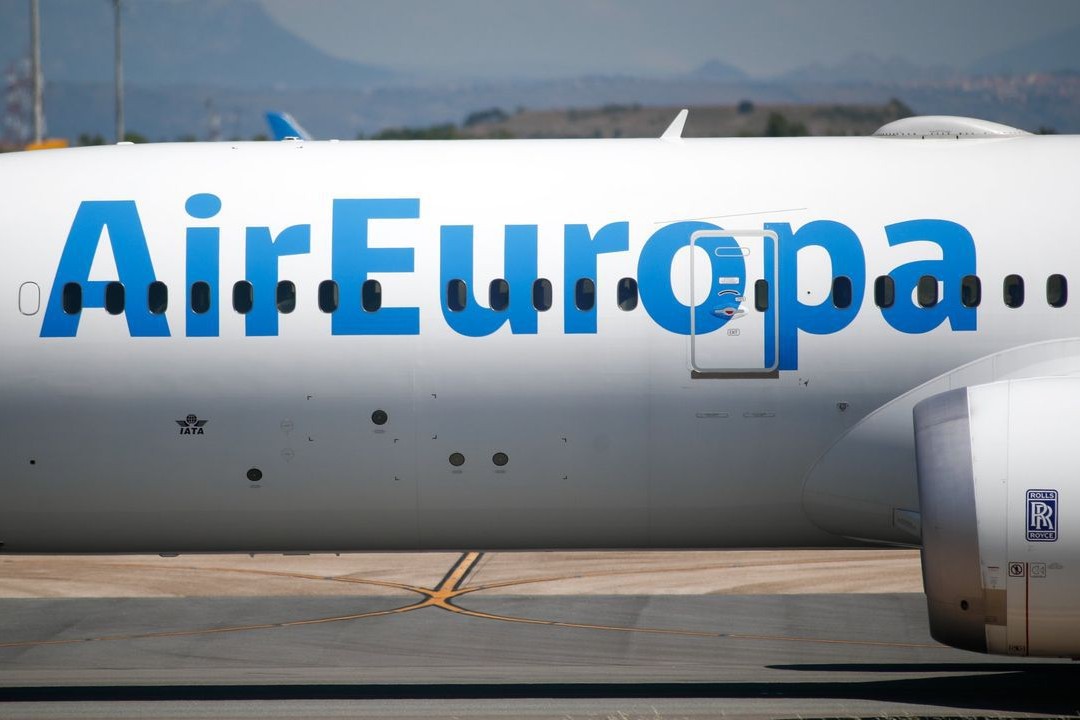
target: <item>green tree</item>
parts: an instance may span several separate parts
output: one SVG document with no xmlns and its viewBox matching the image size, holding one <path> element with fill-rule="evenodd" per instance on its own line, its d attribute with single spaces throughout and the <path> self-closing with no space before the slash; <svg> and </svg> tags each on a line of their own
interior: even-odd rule
<svg viewBox="0 0 1080 720">
<path fill-rule="evenodd" d="M 448 123 L 421 128 L 387 128 L 373 135 L 371 139 L 376 140 L 409 140 L 458 139 L 460 136 L 455 125 Z"/>
<path fill-rule="evenodd" d="M 477 111 L 469 114 L 464 121 L 463 126 L 468 128 L 481 123 L 491 124 L 502 122 L 508 119 L 508 113 L 497 107 Z"/>
<path fill-rule="evenodd" d="M 775 111 L 770 113 L 768 117 L 764 134 L 767 137 L 783 137 L 804 136 L 809 135 L 806 126 L 801 122 L 796 121 L 792 122 L 781 113 Z"/>
<path fill-rule="evenodd" d="M 891 98 L 885 107 L 886 113 L 896 119 L 900 119 L 914 116 L 915 112 L 903 102 L 896 98 Z"/>
</svg>

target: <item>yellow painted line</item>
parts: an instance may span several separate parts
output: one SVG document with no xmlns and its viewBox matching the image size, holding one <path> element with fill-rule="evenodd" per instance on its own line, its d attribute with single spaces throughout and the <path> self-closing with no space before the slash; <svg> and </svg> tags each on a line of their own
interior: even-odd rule
<svg viewBox="0 0 1080 720">
<path fill-rule="evenodd" d="M 468 573 L 479 561 L 483 554 L 473 551 L 464 554 L 437 587 L 436 592 L 442 596 L 450 592 L 456 591 L 457 587 Z"/>
<path fill-rule="evenodd" d="M 470 586 L 469 592 L 474 592 L 520 585 L 593 578 L 626 575 L 643 575 L 685 572 L 699 572 L 713 570 L 733 569 L 748 566 L 742 564 L 735 563 L 731 564 L 714 564 L 660 568 L 627 569 L 585 572 L 558 576 L 551 576 L 502 581 L 475 586 Z"/>
<path fill-rule="evenodd" d="M 796 642 L 891 647 L 948 649 L 941 645 L 920 643 L 901 643 L 881 641 L 871 641 L 760 635 L 718 632 L 603 625 L 546 620 L 493 614 L 470 610 L 459 606 L 451 605 L 448 609 L 454 612 L 477 618 L 507 622 L 568 628 L 619 632 L 666 635 L 721 639 L 755 640 L 785 642 Z"/>
<path fill-rule="evenodd" d="M 501 581 L 468 587 L 468 593 L 521 585 L 625 575 L 644 575 L 710 571 L 773 566 L 780 567 L 789 567 L 792 563 L 776 561 L 772 563 L 736 563 L 708 564 L 659 568 L 624 569 L 586 572 L 564 575 L 557 575 Z M 849 566 L 853 564 L 871 565 L 871 561 L 839 561 L 812 563 L 818 566 Z"/>
<path fill-rule="evenodd" d="M 431 591 L 422 591 L 416 586 L 390 581 L 360 578 L 355 578 L 348 576 L 326 576 L 286 571 L 278 571 L 243 568 L 220 568 L 189 566 L 172 566 L 166 569 L 187 570 L 197 572 L 210 572 L 232 574 L 232 573 L 318 581 L 356 583 L 425 594 Z M 115 564 L 111 567 L 121 568 L 165 569 L 162 565 L 130 563 L 132 564 Z"/>
<path fill-rule="evenodd" d="M 724 638 L 729 636 L 724 633 L 670 629 L 641 628 L 618 626 L 609 626 L 548 620 L 501 615 L 471 610 L 452 604 L 449 609 L 453 612 L 476 618 L 514 623 L 580 629 L 672 635 L 712 638 Z"/>
<path fill-rule="evenodd" d="M 189 630 L 168 631 L 59 640 L 27 641 L 0 643 L 0 648 L 10 648 L 61 645 L 70 645 L 95 642 L 108 642 L 156 639 L 246 632 L 261 630 L 350 621 L 373 617 L 404 613 L 423 607 L 424 603 L 416 603 L 411 605 L 385 610 L 339 616 L 272 623 Z"/>
<path fill-rule="evenodd" d="M 170 638 L 243 632 L 341 622 L 405 613 L 428 607 L 453 608 L 445 603 L 458 592 L 453 587 L 460 582 L 483 556 L 481 552 L 468 552 L 461 557 L 435 589 L 378 581 L 368 581 L 357 578 L 329 578 L 321 576 L 287 572 L 241 569 L 236 572 L 292 577 L 315 580 L 333 580 L 370 584 L 385 584 L 426 596 L 421 601 L 393 609 L 330 617 L 238 626 L 119 635 L 60 640 L 24 641 L 0 643 L 0 648 L 9 648 L 79 644 L 93 642 L 107 642 Z"/>
</svg>

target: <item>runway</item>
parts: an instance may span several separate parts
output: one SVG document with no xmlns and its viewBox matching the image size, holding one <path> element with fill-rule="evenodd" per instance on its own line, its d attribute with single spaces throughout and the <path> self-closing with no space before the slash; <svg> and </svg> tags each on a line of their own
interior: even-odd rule
<svg viewBox="0 0 1080 720">
<path fill-rule="evenodd" d="M 984 657 L 939 646 L 928 635 L 924 596 L 913 592 L 843 594 L 787 591 L 780 594 L 693 592 L 669 578 L 723 576 L 723 554 L 713 554 L 711 567 L 698 556 L 672 553 L 644 568 L 615 556 L 555 567 L 530 556 L 468 554 L 417 557 L 412 575 L 431 575 L 439 558 L 445 569 L 425 582 L 409 580 L 410 572 L 334 575 L 296 571 L 306 559 L 246 568 L 231 563 L 205 591 L 228 586 L 232 577 L 270 573 L 279 580 L 357 589 L 351 594 L 150 597 L 10 597 L 0 600 L 0 717 L 21 717 L 421 717 L 654 718 L 745 716 L 815 716 L 1076 714 L 1080 708 L 1073 686 L 1078 674 L 1070 663 Z M 129 576 L 140 565 L 150 577 L 169 564 L 130 559 L 121 562 Z M 177 571 L 183 578 L 186 558 L 177 558 Z M 623 581 L 634 576 L 639 592 Z"/>
</svg>

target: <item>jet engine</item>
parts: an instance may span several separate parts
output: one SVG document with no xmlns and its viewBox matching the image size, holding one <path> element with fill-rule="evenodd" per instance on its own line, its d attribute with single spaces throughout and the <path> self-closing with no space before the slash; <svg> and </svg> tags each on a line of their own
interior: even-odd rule
<svg viewBox="0 0 1080 720">
<path fill-rule="evenodd" d="M 1080 657 L 1080 377 L 1045 377 L 978 385 L 945 392 L 920 402 L 913 409 L 922 530 L 922 568 L 932 636 L 944 644 L 979 652 L 1025 656 Z"/>
</svg>

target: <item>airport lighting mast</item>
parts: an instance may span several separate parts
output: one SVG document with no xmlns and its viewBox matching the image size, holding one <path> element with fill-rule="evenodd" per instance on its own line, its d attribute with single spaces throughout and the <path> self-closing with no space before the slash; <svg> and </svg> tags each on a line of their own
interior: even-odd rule
<svg viewBox="0 0 1080 720">
<path fill-rule="evenodd" d="M 33 95 L 32 103 L 33 109 L 33 143 L 41 143 L 44 136 L 43 79 L 41 64 L 41 35 L 39 5 L 39 0 L 30 0 L 31 40 L 31 68 Z"/>
<path fill-rule="evenodd" d="M 123 142 L 125 135 L 124 104 L 122 49 L 121 4 L 121 0 L 112 0 L 114 9 L 115 64 L 114 69 L 115 93 L 115 101 L 116 143 Z"/>
</svg>

